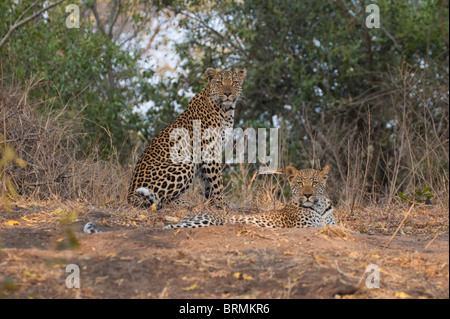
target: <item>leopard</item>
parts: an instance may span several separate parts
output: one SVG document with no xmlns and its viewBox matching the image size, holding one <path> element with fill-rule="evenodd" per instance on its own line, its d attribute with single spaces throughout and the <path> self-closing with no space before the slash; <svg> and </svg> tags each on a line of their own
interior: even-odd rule
<svg viewBox="0 0 450 319">
<path fill-rule="evenodd" d="M 179 223 L 164 226 L 164 229 L 191 228 L 195 228 L 233 224 L 246 224 L 266 228 L 294 228 L 323 227 L 327 225 L 336 226 L 336 220 L 333 213 L 333 207 L 332 202 L 325 193 L 325 188 L 329 173 L 330 168 L 327 164 L 322 170 L 317 170 L 309 168 L 297 170 L 295 167 L 289 165 L 284 169 L 291 188 L 291 199 L 280 209 L 258 213 L 248 214 L 228 214 L 222 211 L 202 212 L 184 217 Z"/>
<path fill-rule="evenodd" d="M 153 138 L 138 160 L 134 168 L 126 200 L 133 206 L 158 210 L 168 203 L 174 202 L 192 186 L 195 177 L 200 176 L 204 189 L 204 195 L 207 200 L 215 203 L 217 207 L 222 207 L 223 201 L 222 195 L 223 185 L 221 151 L 224 144 L 226 130 L 233 128 L 236 103 L 241 100 L 243 83 L 247 73 L 246 67 L 237 72 L 231 71 L 219 71 L 214 68 L 207 68 L 205 72 L 208 82 L 207 86 L 193 97 L 188 104 L 187 109 L 164 128 Z"/>
</svg>

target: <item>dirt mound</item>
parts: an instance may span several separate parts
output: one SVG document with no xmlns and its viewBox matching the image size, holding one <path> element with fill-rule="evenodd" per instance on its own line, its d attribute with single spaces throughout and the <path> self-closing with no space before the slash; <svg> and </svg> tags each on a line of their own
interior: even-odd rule
<svg viewBox="0 0 450 319">
<path fill-rule="evenodd" d="M 449 240 L 448 231 L 437 234 L 397 234 L 385 249 L 384 247 L 392 235 L 374 234 L 363 234 L 344 225 L 335 228 L 311 229 L 262 229 L 238 225 L 174 231 L 167 231 L 160 229 L 168 210 L 154 213 L 126 208 L 107 209 L 103 207 L 75 203 L 65 206 L 38 203 L 34 206 L 18 205 L 11 214 L 0 216 L 0 295 L 9 298 L 270 298 L 449 298 L 448 278 L 449 272 Z M 71 272 L 66 272 L 66 266 L 74 264 L 80 271 L 80 288 L 66 288 L 66 279 Z M 369 288 L 366 284 L 373 267 L 377 269 L 380 280 L 380 288 Z M 97 234 L 82 233 L 83 224 L 93 220 L 102 232 Z"/>
</svg>

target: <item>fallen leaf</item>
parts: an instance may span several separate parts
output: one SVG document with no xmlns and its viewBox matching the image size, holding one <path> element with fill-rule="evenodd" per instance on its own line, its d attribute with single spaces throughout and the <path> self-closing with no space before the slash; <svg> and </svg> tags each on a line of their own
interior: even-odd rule
<svg viewBox="0 0 450 319">
<path fill-rule="evenodd" d="M 25 270 L 24 269 L 23 274 L 28 277 L 34 278 L 38 275 L 32 273 L 27 270 Z"/>
<path fill-rule="evenodd" d="M 404 292 L 397 292 L 396 294 L 395 292 L 395 297 L 397 298 L 404 299 L 408 299 L 413 298 L 410 295 Z"/>
<path fill-rule="evenodd" d="M 53 210 L 52 214 L 60 214 L 65 211 L 61 208 L 56 208 L 58 209 Z"/>
<path fill-rule="evenodd" d="M 20 225 L 20 223 L 18 221 L 14 220 L 10 220 L 6 222 L 4 222 L 5 225 L 12 226 Z"/>
<path fill-rule="evenodd" d="M 284 250 L 283 255 L 294 255 L 294 252 L 290 251 L 285 251 Z"/>
<path fill-rule="evenodd" d="M 178 222 L 179 220 L 179 218 L 166 215 L 167 216 L 164 216 L 165 219 L 170 222 Z"/>
<path fill-rule="evenodd" d="M 247 230 L 243 229 L 245 230 L 241 230 L 237 232 L 236 236 L 241 236 L 241 234 L 249 233 L 248 232 L 248 230 Z"/>
<path fill-rule="evenodd" d="M 198 285 L 195 283 L 190 286 L 185 288 L 181 288 L 181 290 L 186 291 L 190 291 L 195 289 L 198 288 Z"/>
<path fill-rule="evenodd" d="M 242 274 L 242 278 L 245 280 L 254 280 L 254 278 L 250 275 Z"/>
<path fill-rule="evenodd" d="M 134 258 L 131 256 L 124 256 L 119 258 L 121 259 L 119 260 L 131 260 Z"/>
<path fill-rule="evenodd" d="M 240 275 L 240 273 L 239 272 L 235 272 L 233 275 L 234 278 L 239 279 Z"/>
<path fill-rule="evenodd" d="M 21 219 L 31 223 L 35 223 L 38 221 L 28 219 L 25 217 L 21 217 Z"/>
</svg>

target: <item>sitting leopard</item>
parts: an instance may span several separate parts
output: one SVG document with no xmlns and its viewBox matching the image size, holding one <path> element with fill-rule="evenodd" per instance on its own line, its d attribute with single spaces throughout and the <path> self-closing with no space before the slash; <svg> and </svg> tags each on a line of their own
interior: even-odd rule
<svg viewBox="0 0 450 319">
<path fill-rule="evenodd" d="M 185 217 L 179 223 L 165 226 L 164 229 L 183 228 L 194 228 L 238 223 L 247 224 L 270 228 L 288 228 L 321 227 L 327 225 L 336 225 L 331 201 L 327 197 L 324 191 L 329 171 L 329 166 L 327 165 L 320 171 L 312 169 L 306 169 L 298 170 L 292 166 L 287 166 L 285 171 L 292 190 L 291 200 L 281 209 L 255 214 L 250 214 L 228 215 L 216 212 L 212 213 L 199 213 Z"/>
<path fill-rule="evenodd" d="M 216 150 L 217 143 L 224 143 L 224 130 L 233 128 L 235 106 L 241 95 L 243 82 L 246 75 L 246 69 L 236 72 L 227 71 L 219 72 L 212 68 L 207 68 L 206 73 L 209 83 L 203 91 L 195 95 L 190 102 L 187 109 L 168 125 L 152 140 L 139 159 L 134 170 L 127 197 L 128 202 L 135 206 L 161 208 L 163 204 L 168 203 L 176 199 L 192 185 L 195 175 L 200 174 L 204 185 L 206 198 L 214 200 L 220 205 L 223 188 L 222 165 L 221 158 L 212 156 L 205 161 L 203 155 L 208 156 L 209 149 Z M 195 146 L 202 156 L 200 160 L 195 160 Z M 210 131 L 218 132 L 213 138 L 207 136 Z"/>
</svg>

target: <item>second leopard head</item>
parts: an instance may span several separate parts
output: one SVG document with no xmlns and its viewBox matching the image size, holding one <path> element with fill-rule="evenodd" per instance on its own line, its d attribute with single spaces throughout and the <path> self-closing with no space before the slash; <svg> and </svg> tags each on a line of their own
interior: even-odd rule
<svg viewBox="0 0 450 319">
<path fill-rule="evenodd" d="M 313 169 L 304 169 L 298 170 L 291 166 L 286 166 L 286 174 L 290 183 L 292 196 L 294 201 L 299 203 L 302 207 L 311 207 L 319 202 L 324 200 L 325 196 L 325 188 L 330 168 L 327 164 L 321 171 Z"/>
</svg>

